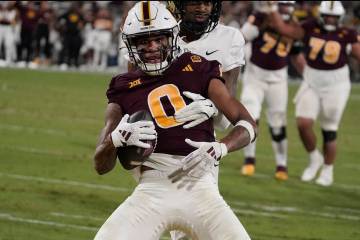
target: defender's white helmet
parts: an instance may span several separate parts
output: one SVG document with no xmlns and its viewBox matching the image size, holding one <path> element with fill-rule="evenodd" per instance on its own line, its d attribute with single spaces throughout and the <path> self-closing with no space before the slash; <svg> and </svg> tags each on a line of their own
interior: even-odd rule
<svg viewBox="0 0 360 240">
<path fill-rule="evenodd" d="M 179 29 L 176 21 L 172 14 L 166 8 L 166 6 L 156 1 L 141 1 L 134 5 L 134 6 L 128 13 L 122 32 L 122 37 L 128 49 L 130 61 L 139 67 L 148 74 L 153 75 L 160 75 L 164 70 L 168 68 L 170 64 L 179 53 L 179 49 L 177 42 Z M 160 49 L 165 55 L 161 63 L 147 63 L 141 59 L 141 55 L 138 51 L 135 44 L 135 39 L 148 37 L 155 34 L 168 36 L 168 45 L 166 49 Z"/>
<path fill-rule="evenodd" d="M 290 20 L 295 9 L 295 5 L 296 1 L 277 1 L 278 10 L 281 16 L 284 21 L 288 21 Z M 280 7 L 281 5 L 286 6 L 288 12 L 281 12 Z"/>
<path fill-rule="evenodd" d="M 338 26 L 343 18 L 345 13 L 345 10 L 341 2 L 339 1 L 322 1 L 319 8 L 320 17 L 320 21 L 324 28 L 328 31 L 335 31 Z M 325 21 L 323 17 L 327 15 L 339 17 L 336 25 L 328 24 Z"/>
</svg>

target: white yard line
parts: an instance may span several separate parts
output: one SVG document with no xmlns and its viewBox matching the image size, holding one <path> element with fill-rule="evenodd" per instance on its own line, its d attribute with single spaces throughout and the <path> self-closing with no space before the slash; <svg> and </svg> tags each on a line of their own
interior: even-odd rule
<svg viewBox="0 0 360 240">
<path fill-rule="evenodd" d="M 328 218 L 337 219 L 341 219 L 355 221 L 360 221 L 360 217 L 354 216 L 353 215 L 337 214 L 322 212 L 324 213 L 318 212 L 308 212 L 302 211 L 303 213 L 315 216 L 319 217 L 317 216 Z"/>
<path fill-rule="evenodd" d="M 0 129 L 2 129 L 14 131 L 25 131 L 31 133 L 44 133 L 50 135 L 62 136 L 66 136 L 68 135 L 66 132 L 57 130 L 58 129 L 56 129 L 36 128 L 24 126 L 19 125 L 7 124 L 0 124 Z"/>
<path fill-rule="evenodd" d="M 22 109 L 17 108 L 13 108 L 9 107 L 10 108 L 6 108 L 0 109 L 0 114 L 15 115 L 28 116 L 36 118 L 41 118 L 45 117 L 48 118 L 52 118 L 48 115 L 39 113 L 40 112 L 33 112 Z M 57 120 L 63 120 L 68 122 L 72 122 L 77 121 L 85 123 L 97 124 L 103 120 L 100 118 L 94 118 L 78 117 L 72 116 L 71 118 L 64 116 L 57 116 Z"/>
<path fill-rule="evenodd" d="M 4 130 L 16 132 L 23 132 L 33 134 L 43 134 L 51 136 L 64 137 L 85 137 L 89 138 L 93 136 L 86 133 L 82 132 L 80 136 L 78 133 L 70 132 L 64 130 L 47 128 L 38 127 L 38 128 L 12 124 L 0 124 L 0 130 Z M 73 118 L 72 121 L 74 120 Z"/>
<path fill-rule="evenodd" d="M 46 155 L 51 155 L 59 157 L 74 158 L 78 158 L 85 159 L 83 158 L 91 159 L 93 156 L 89 154 L 85 155 L 75 154 L 62 152 L 60 151 L 52 151 L 36 148 L 30 147 L 26 147 L 10 145 L 6 145 L 2 144 L 4 145 L 0 145 L 0 149 L 11 150 L 18 152 L 22 152 L 35 154 Z"/>
<path fill-rule="evenodd" d="M 58 212 L 51 212 L 50 215 L 57 217 L 69 218 L 76 219 L 85 219 L 99 221 L 103 221 L 103 223 L 106 219 L 107 218 L 102 218 L 98 217 L 90 216 L 77 215 L 69 214 Z"/>
<path fill-rule="evenodd" d="M 23 175 L 11 174 L 1 173 L 0 171 L 0 177 L 6 177 L 15 179 L 19 180 L 30 181 L 35 181 L 49 183 L 64 185 L 77 186 L 93 189 L 99 189 L 117 192 L 131 192 L 132 190 L 128 188 L 116 187 L 108 185 L 104 185 L 88 183 L 75 181 L 57 179 L 53 179 L 40 177 L 28 176 Z"/>
<path fill-rule="evenodd" d="M 299 210 L 295 207 L 289 206 L 274 206 L 259 204 L 254 203 L 250 204 L 245 202 L 237 201 L 227 201 L 232 205 L 244 207 L 250 207 L 262 209 L 262 210 L 270 212 L 295 212 Z"/>
<path fill-rule="evenodd" d="M 33 224 L 46 225 L 56 227 L 65 228 L 69 228 L 87 231 L 91 231 L 94 232 L 98 230 L 97 228 L 96 228 L 85 226 L 71 224 L 67 224 L 51 221 L 40 220 L 36 219 L 24 218 L 16 217 L 10 214 L 6 213 L 1 213 L 0 211 L 0 219 L 15 222 L 20 222 Z"/>
<path fill-rule="evenodd" d="M 352 213 L 356 215 L 350 215 L 343 213 L 339 214 L 335 214 L 330 212 L 307 211 L 291 206 L 275 206 L 259 204 L 250 204 L 245 202 L 237 201 L 229 201 L 228 203 L 233 206 L 233 210 L 238 213 L 247 214 L 255 214 L 265 216 L 283 218 L 287 216 L 273 213 L 279 213 L 283 212 L 290 213 L 295 213 L 311 215 L 320 217 L 324 217 L 336 219 L 342 219 L 356 221 L 360 221 L 360 216 L 356 216 L 360 211 L 356 209 L 345 208 L 348 212 L 352 211 Z M 95 189 L 99 189 L 118 192 L 131 192 L 131 189 L 127 188 L 115 187 L 107 185 L 94 184 L 81 182 L 46 178 L 39 177 L 20 175 L 12 174 L 0 173 L 0 177 L 6 177 L 15 179 L 19 180 L 30 181 L 38 181 L 47 183 L 51 183 L 64 185 L 79 186 L 87 188 Z M 76 215 L 68 215 L 61 213 L 52 213 L 59 216 L 77 218 L 89 218 L 88 216 Z M 251 210 L 243 209 L 247 207 L 260 209 L 260 211 Z M 98 217 L 97 220 L 101 220 Z"/>
<path fill-rule="evenodd" d="M 51 226 L 51 227 L 66 228 L 75 229 L 79 230 L 95 232 L 98 231 L 98 228 L 79 225 L 71 224 L 59 223 L 59 222 L 43 220 L 27 218 L 16 217 L 11 214 L 7 213 L 1 213 L 0 211 L 0 220 L 10 221 L 13 222 L 17 222 L 33 224 Z M 61 213 L 54 213 L 53 211 L 52 215 L 57 216 L 64 216 L 74 218 L 83 218 L 100 220 L 104 221 L 106 220 L 94 217 L 93 217 L 77 215 L 69 215 Z M 170 238 L 168 237 L 161 237 L 161 240 L 170 240 Z"/>
<path fill-rule="evenodd" d="M 231 209 L 235 212 L 235 213 L 247 215 L 262 216 L 276 218 L 286 218 L 288 217 L 284 215 L 271 213 L 258 211 L 253 210 L 249 210 L 234 208 Z"/>
<path fill-rule="evenodd" d="M 346 212 L 354 214 L 356 214 L 360 215 L 360 209 L 345 208 L 339 207 L 325 206 L 326 209 L 340 211 Z"/>
<path fill-rule="evenodd" d="M 344 184 L 334 183 L 333 187 L 335 187 L 349 190 L 360 191 L 360 186 L 356 185 L 352 185 Z"/>
<path fill-rule="evenodd" d="M 338 188 L 340 189 L 347 190 L 360 191 L 360 186 L 356 185 L 343 184 L 335 183 L 330 187 L 334 188 Z M 255 173 L 254 175 L 250 177 L 245 176 L 241 176 L 239 177 L 248 178 L 267 179 L 274 179 L 273 175 L 264 174 L 260 173 Z M 224 174 L 225 173 L 226 173 L 231 171 L 224 170 L 220 170 L 220 173 Z M 310 184 L 308 183 L 303 183 L 306 184 Z"/>
<path fill-rule="evenodd" d="M 31 153 L 36 154 L 41 154 L 58 156 L 73 157 L 74 157 L 74 155 L 68 154 L 66 154 L 62 152 L 50 151 L 36 148 L 28 147 L 14 146 L 6 145 L 2 145 L 1 144 L 0 149 L 11 150 L 15 150 L 21 152 Z"/>
<path fill-rule="evenodd" d="M 360 221 L 360 216 L 357 216 L 345 214 L 341 213 L 337 214 L 330 212 L 308 211 L 303 210 L 296 207 L 288 206 L 273 206 L 258 204 L 249 204 L 244 202 L 238 201 L 229 201 L 228 203 L 232 205 L 244 207 L 258 208 L 266 212 L 279 212 L 296 213 L 301 214 L 310 215 L 318 217 L 323 217 L 335 219 L 341 219 L 355 221 Z M 346 209 L 349 213 L 351 209 L 353 211 L 350 213 L 358 214 L 360 213 L 356 209 L 352 209 L 346 208 Z M 344 210 L 345 208 L 341 209 L 342 208 L 336 208 L 339 210 Z M 264 213 L 265 212 L 259 211 L 253 211 L 256 212 Z M 235 211 L 236 207 L 232 209 Z M 283 216 L 281 215 L 280 215 L 276 217 Z M 272 215 L 267 215 L 270 216 Z"/>
</svg>

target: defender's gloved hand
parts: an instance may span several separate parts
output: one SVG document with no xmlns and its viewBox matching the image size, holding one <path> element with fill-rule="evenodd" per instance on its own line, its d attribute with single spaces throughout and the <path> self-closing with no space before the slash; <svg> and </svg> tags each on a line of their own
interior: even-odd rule
<svg viewBox="0 0 360 240">
<path fill-rule="evenodd" d="M 205 98 L 199 94 L 191 93 L 193 92 L 184 91 L 183 94 L 194 101 L 177 112 L 176 111 L 174 116 L 176 121 L 181 123 L 190 122 L 183 126 L 185 129 L 193 127 L 201 123 L 218 114 L 218 110 L 210 99 Z"/>
<path fill-rule="evenodd" d="M 182 167 L 171 173 L 168 177 L 173 183 L 177 182 L 183 179 L 184 176 L 188 176 L 196 178 L 200 178 L 212 170 L 212 168 L 219 166 L 219 160 L 226 155 L 228 151 L 226 146 L 224 143 L 214 142 L 196 142 L 186 138 L 185 142 L 197 149 L 192 152 L 185 157 L 181 161 Z M 188 180 L 184 179 L 185 182 L 180 184 L 179 187 L 185 186 Z"/>
<path fill-rule="evenodd" d="M 125 114 L 118 125 L 115 129 L 111 134 L 111 138 L 113 143 L 115 147 L 132 146 L 130 145 L 137 146 L 143 148 L 150 148 L 149 144 L 143 142 L 143 140 L 152 140 L 156 139 L 156 134 L 154 123 L 151 121 L 140 121 L 132 123 L 128 123 L 129 115 Z"/>
</svg>

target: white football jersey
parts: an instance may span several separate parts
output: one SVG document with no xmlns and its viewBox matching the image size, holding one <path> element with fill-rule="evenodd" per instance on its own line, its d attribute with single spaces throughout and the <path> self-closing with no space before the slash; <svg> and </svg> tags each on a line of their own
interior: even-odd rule
<svg viewBox="0 0 360 240">
<path fill-rule="evenodd" d="M 11 23 L 14 21 L 15 21 L 16 15 L 16 10 L 9 10 L 3 9 L 5 10 L 0 10 L 0 20 L 7 21 Z"/>
<path fill-rule="evenodd" d="M 241 66 L 245 64 L 245 55 L 244 50 L 245 42 L 244 38 L 242 34 L 238 29 L 220 24 L 218 24 L 215 29 L 210 32 L 203 35 L 200 39 L 187 43 L 179 38 L 178 41 L 179 46 L 185 51 L 189 51 L 199 55 L 209 60 L 217 60 L 222 66 L 223 73 L 235 68 Z M 124 43 L 120 37 L 120 52 L 122 56 L 121 60 L 129 61 L 128 51 Z"/>
<path fill-rule="evenodd" d="M 241 66 L 245 64 L 245 59 L 244 48 L 245 42 L 244 38 L 242 34 L 238 29 L 220 24 L 218 24 L 215 29 L 210 32 L 203 35 L 200 39 L 187 43 L 180 39 L 179 38 L 179 43 L 180 47 L 184 49 L 184 51 L 189 51 L 204 57 L 208 60 L 217 60 L 222 66 L 224 72 L 226 72 L 237 67 Z"/>
</svg>

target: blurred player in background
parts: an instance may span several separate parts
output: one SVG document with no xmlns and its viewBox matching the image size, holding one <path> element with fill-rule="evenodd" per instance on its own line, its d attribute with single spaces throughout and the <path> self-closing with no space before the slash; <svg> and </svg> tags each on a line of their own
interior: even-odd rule
<svg viewBox="0 0 360 240">
<path fill-rule="evenodd" d="M 107 60 L 109 49 L 111 45 L 112 31 L 113 25 L 113 21 L 109 11 L 105 8 L 101 8 L 97 13 L 94 21 L 94 27 L 92 35 L 94 52 L 93 61 L 93 67 L 98 68 L 104 70 L 107 66 Z"/>
<path fill-rule="evenodd" d="M 39 17 L 39 12 L 34 3 L 30 1 L 24 4 L 18 4 L 20 12 L 21 27 L 20 34 L 20 44 L 18 48 L 18 54 L 17 56 L 19 61 L 18 66 L 22 67 L 26 67 L 33 59 L 34 48 L 35 32 L 37 25 Z"/>
<path fill-rule="evenodd" d="M 3 46 L 4 51 L 3 53 L 5 60 L 0 60 L 0 67 L 5 67 L 11 65 L 15 61 L 16 55 L 16 48 L 15 41 L 16 35 L 15 28 L 18 18 L 18 13 L 14 6 L 14 2 L 2 2 L 0 5 L 0 54 Z"/>
<path fill-rule="evenodd" d="M 347 60 L 348 52 L 359 61 L 360 59 L 360 38 L 356 31 L 345 27 L 341 26 L 341 21 L 345 14 L 345 11 L 340 1 L 322 1 L 319 10 L 320 15 L 318 19 L 310 20 L 305 22 L 301 25 L 294 23 L 289 24 L 284 22 L 278 12 L 272 11 L 272 21 L 273 25 L 280 33 L 296 39 L 302 39 L 304 46 L 304 52 L 307 64 L 304 69 L 303 75 L 304 80 L 295 98 L 297 125 L 301 139 L 307 152 L 308 152 L 310 161 L 308 166 L 302 174 L 301 179 L 306 182 L 313 180 L 316 176 L 317 172 L 321 169 L 319 176 L 316 180 L 316 183 L 323 186 L 330 186 L 333 182 L 333 166 L 336 155 L 336 140 L 338 127 L 349 96 L 351 86 L 349 76 L 349 70 Z M 320 114 L 320 122 L 323 138 L 323 151 L 324 157 L 316 147 L 316 137 L 313 128 L 314 122 Z"/>
<path fill-rule="evenodd" d="M 59 17 L 59 26 L 61 34 L 62 40 L 62 49 L 59 58 L 60 70 L 67 70 L 69 66 L 73 65 L 78 68 L 79 64 L 79 56 L 80 50 L 82 43 L 81 31 L 84 26 L 84 20 L 81 12 L 80 7 L 78 2 L 73 2 L 69 10 Z"/>
<path fill-rule="evenodd" d="M 101 134 L 94 157 L 96 170 L 101 174 L 111 171 L 115 166 L 117 154 L 116 148 L 129 146 L 150 147 L 142 141 L 157 138 L 157 144 L 154 151 L 141 167 L 141 175 L 139 184 L 130 197 L 115 210 L 96 235 L 96 240 L 127 239 L 157 240 L 167 229 L 181 229 L 194 239 L 215 240 L 250 239 L 242 225 L 221 196 L 211 174 L 212 170 L 227 153 L 243 147 L 256 137 L 255 123 L 242 104 L 232 97 L 223 83 L 220 66 L 217 61 L 211 61 L 189 52 L 181 54 L 177 45 L 178 27 L 176 20 L 164 6 L 156 3 L 143 1 L 136 4 L 129 12 L 124 25 L 123 34 L 130 58 L 137 67 L 134 71 L 114 77 L 111 82 L 107 94 L 109 101 L 106 116 L 106 125 Z M 229 134 L 219 142 L 215 141 L 212 118 L 189 129 L 184 130 L 182 124 L 174 120 L 174 112 L 186 106 L 192 101 L 184 95 L 184 91 L 189 91 L 209 97 L 235 126 Z M 149 110 L 155 121 L 147 121 L 127 123 L 128 115 L 142 109 Z M 179 180 L 181 185 L 173 184 Z"/>
<path fill-rule="evenodd" d="M 40 2 L 40 7 L 38 21 L 36 29 L 35 38 L 35 56 L 34 60 L 30 66 L 31 67 L 36 68 L 43 63 L 46 66 L 50 64 L 51 54 L 50 31 L 54 23 L 54 19 L 55 15 L 53 9 L 49 5 L 47 1 Z"/>
<path fill-rule="evenodd" d="M 287 111 L 288 89 L 287 80 L 288 82 L 288 64 L 290 59 L 293 61 L 305 61 L 297 56 L 300 51 L 299 47 L 294 47 L 294 39 L 282 35 L 268 25 L 269 17 L 267 13 L 259 11 L 249 16 L 248 20 L 243 26 L 241 30 L 244 35 L 247 42 L 251 42 L 251 52 L 250 61 L 247 63 L 243 79 L 243 86 L 241 96 L 241 101 L 247 108 L 254 119 L 259 122 L 263 101 L 265 101 L 267 109 L 266 114 L 272 141 L 272 145 L 275 155 L 276 167 L 275 178 L 279 180 L 287 180 L 288 176 L 287 169 L 287 142 L 286 127 Z M 242 175 L 250 176 L 254 174 L 255 170 L 255 162 L 256 142 L 253 142 L 244 148 L 245 161 L 241 171 Z M 289 22 L 293 21 L 292 17 L 295 1 L 278 1 L 277 5 L 279 13 L 285 22 Z"/>
</svg>

